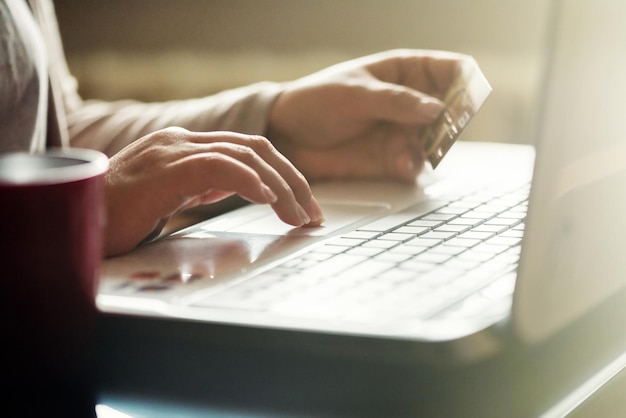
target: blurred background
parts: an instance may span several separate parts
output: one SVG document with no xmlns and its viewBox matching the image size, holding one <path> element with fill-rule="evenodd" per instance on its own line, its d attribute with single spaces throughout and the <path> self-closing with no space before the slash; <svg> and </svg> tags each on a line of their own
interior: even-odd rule
<svg viewBox="0 0 626 418">
<path fill-rule="evenodd" d="M 84 98 L 118 99 L 131 98 L 148 101 L 195 97 L 263 80 L 282 81 L 299 77 L 340 61 L 391 48 L 412 48 L 443 49 L 466 53 L 474 56 L 493 87 L 493 93 L 466 133 L 464 140 L 533 143 L 533 126 L 544 61 L 550 2 L 542 0 L 507 1 L 495 0 L 105 0 L 55 1 L 55 3 L 70 69 L 79 82 L 79 89 Z"/>
</svg>

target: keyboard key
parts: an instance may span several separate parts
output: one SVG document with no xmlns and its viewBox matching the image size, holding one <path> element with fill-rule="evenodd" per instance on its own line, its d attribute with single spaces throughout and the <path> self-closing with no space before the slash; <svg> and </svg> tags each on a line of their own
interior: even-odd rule
<svg viewBox="0 0 626 418">
<path fill-rule="evenodd" d="M 362 282 L 358 287 L 352 290 L 355 294 L 356 297 L 362 300 L 370 300 L 374 299 L 379 298 L 383 295 L 388 292 L 395 287 L 394 280 L 380 280 L 378 277 L 377 280 L 370 280 Z"/>
<path fill-rule="evenodd" d="M 376 256 L 376 260 L 387 262 L 400 263 L 409 259 L 417 253 L 398 252 L 394 252 L 395 248 L 388 251 L 382 252 Z M 414 249 L 418 247 L 413 247 Z"/>
<path fill-rule="evenodd" d="M 364 226 L 358 228 L 359 231 L 363 231 L 384 232 L 391 230 L 396 227 L 404 224 L 416 218 L 410 214 L 396 214 L 388 216 Z"/>
<path fill-rule="evenodd" d="M 451 258 L 450 254 L 430 252 L 427 252 L 416 255 L 415 257 L 417 260 L 426 262 L 435 263 L 443 263 L 447 260 Z"/>
<path fill-rule="evenodd" d="M 326 245 L 331 245 L 343 247 L 354 247 L 363 243 L 367 241 L 364 239 L 349 238 L 341 237 L 337 237 L 327 242 Z"/>
<path fill-rule="evenodd" d="M 444 206 L 449 202 L 446 201 L 430 200 L 415 205 L 407 209 L 397 213 L 388 215 L 365 226 L 358 228 L 359 230 L 368 231 L 379 231 L 381 232 L 388 231 L 399 226 L 410 222 Z"/>
<path fill-rule="evenodd" d="M 422 246 L 410 245 L 405 243 L 396 246 L 389 250 L 387 253 L 397 254 L 408 255 L 408 256 L 415 255 L 428 250 L 429 246 Z"/>
<path fill-rule="evenodd" d="M 457 208 L 472 209 L 482 204 L 482 200 L 463 199 L 459 199 L 461 200 L 454 201 L 450 203 L 447 207 L 448 208 Z"/>
<path fill-rule="evenodd" d="M 485 225 L 500 225 L 509 227 L 513 227 L 515 225 L 519 224 L 520 220 L 516 218 L 504 218 L 497 217 L 490 219 L 485 222 Z"/>
<path fill-rule="evenodd" d="M 510 211 L 516 213 L 520 213 L 525 215 L 527 212 L 528 207 L 528 203 L 526 202 L 524 202 L 511 208 Z"/>
<path fill-rule="evenodd" d="M 496 213 L 486 212 L 481 212 L 474 210 L 470 211 L 465 213 L 466 214 L 461 215 L 461 218 L 468 218 L 486 220 L 491 218 L 496 215 L 494 214 Z"/>
<path fill-rule="evenodd" d="M 509 209 L 509 206 L 499 205 L 490 202 L 482 205 L 474 209 L 475 212 L 485 213 L 488 214 L 495 215 L 501 212 L 505 211 Z"/>
<path fill-rule="evenodd" d="M 455 224 L 447 223 L 449 224 L 445 224 L 438 227 L 433 230 L 435 232 L 449 232 L 460 233 L 468 231 L 471 227 L 470 225 Z"/>
<path fill-rule="evenodd" d="M 378 240 L 389 240 L 399 242 L 405 241 L 414 237 L 414 235 L 413 234 L 403 233 L 399 233 L 395 231 L 391 232 L 380 235 L 377 239 Z"/>
<path fill-rule="evenodd" d="M 457 233 L 452 231 L 453 232 L 447 231 L 432 231 L 424 234 L 419 237 L 419 239 L 427 239 L 446 240 L 453 237 L 457 235 Z"/>
<path fill-rule="evenodd" d="M 359 247 L 347 249 L 345 253 L 349 255 L 358 256 L 372 257 L 377 255 L 381 253 L 385 250 L 384 248 L 369 246 L 370 247 L 364 246 L 359 246 Z"/>
<path fill-rule="evenodd" d="M 471 218 L 459 217 L 461 218 L 456 218 L 448 222 L 446 225 L 462 225 L 470 227 L 473 227 L 478 225 L 483 224 L 484 220 L 480 218 Z"/>
<path fill-rule="evenodd" d="M 316 253 L 317 252 L 321 252 L 331 254 L 337 254 L 346 250 L 340 246 L 332 245 L 328 245 L 326 244 L 315 248 Z"/>
<path fill-rule="evenodd" d="M 379 276 L 379 280 L 382 280 L 390 282 L 397 283 L 396 284 L 416 279 L 417 272 L 398 268 L 394 268 L 394 269 L 387 271 L 383 273 Z"/>
<path fill-rule="evenodd" d="M 498 236 L 491 238 L 484 242 L 493 245 L 501 245 L 510 247 L 511 246 L 519 245 L 521 242 L 522 238 L 520 236 L 519 238 L 515 237 L 507 237 Z"/>
<path fill-rule="evenodd" d="M 305 260 L 322 261 L 327 259 L 333 256 L 335 254 L 324 252 L 320 252 L 313 251 L 306 253 L 301 257 Z"/>
<path fill-rule="evenodd" d="M 516 238 L 523 238 L 523 232 L 522 230 L 518 230 L 510 229 L 498 235 L 499 236 L 503 237 Z"/>
<path fill-rule="evenodd" d="M 379 233 L 375 231 L 369 231 L 357 230 L 355 231 L 349 232 L 343 235 L 342 234 L 342 238 L 352 238 L 356 239 L 365 240 L 371 239 L 376 237 Z"/>
<path fill-rule="evenodd" d="M 404 245 L 422 247 L 431 247 L 439 244 L 443 241 L 442 239 L 426 238 L 422 236 L 417 237 L 405 242 Z"/>
<path fill-rule="evenodd" d="M 380 240 L 376 240 L 368 241 L 363 244 L 362 246 L 367 248 L 368 247 L 374 248 L 387 249 L 395 246 L 398 245 L 398 241 L 388 240 Z"/>
<path fill-rule="evenodd" d="M 348 274 L 356 277 L 365 278 L 369 278 L 376 277 L 380 274 L 394 267 L 396 263 L 388 261 L 383 261 L 375 259 L 367 259 L 362 261 L 356 265 L 352 265 Z"/>
<path fill-rule="evenodd" d="M 407 226 L 424 227 L 434 228 L 443 224 L 444 222 L 440 220 L 433 220 L 417 219 L 419 220 L 415 220 L 408 223 Z"/>
<path fill-rule="evenodd" d="M 444 266 L 439 266 L 421 275 L 417 280 L 422 283 L 427 283 L 431 286 L 440 286 L 445 284 L 458 277 L 464 273 L 458 270 L 449 269 Z"/>
<path fill-rule="evenodd" d="M 431 227 L 421 226 L 406 225 L 401 227 L 394 230 L 394 232 L 401 233 L 416 235 L 420 235 L 431 230 L 432 229 Z"/>
<path fill-rule="evenodd" d="M 491 255 L 496 255 L 501 253 L 509 249 L 509 246 L 505 245 L 497 245 L 493 243 L 490 244 L 491 239 L 484 242 L 472 248 L 472 251 L 493 254 Z"/>
<path fill-rule="evenodd" d="M 444 221 L 442 222 L 448 221 L 458 216 L 454 214 L 433 213 L 427 215 L 422 218 L 423 220 L 438 221 Z"/>
<path fill-rule="evenodd" d="M 457 255 L 461 253 L 466 250 L 465 248 L 456 246 L 451 246 L 443 244 L 433 247 L 430 251 L 435 253 L 451 255 L 452 256 Z"/>
<path fill-rule="evenodd" d="M 414 259 L 410 259 L 400 264 L 399 267 L 406 270 L 417 273 L 425 272 L 434 268 L 435 264 L 431 262 L 426 261 L 415 258 Z"/>
<path fill-rule="evenodd" d="M 481 224 L 472 229 L 472 231 L 477 232 L 486 232 L 498 234 L 508 229 L 508 227 L 504 225 L 490 224 Z"/>
<path fill-rule="evenodd" d="M 469 210 L 468 208 L 449 206 L 436 210 L 435 214 L 445 214 L 460 215 L 468 211 Z"/>
<path fill-rule="evenodd" d="M 310 275 L 314 277 L 329 277 L 341 271 L 363 262 L 366 261 L 368 257 L 364 256 L 350 255 L 343 253 L 324 261 L 319 262 L 309 268 L 301 271 L 300 275 Z"/>
<path fill-rule="evenodd" d="M 457 237 L 451 239 L 447 241 L 446 240 L 446 245 L 453 246 L 457 246 L 465 248 L 469 248 L 481 243 L 481 239 L 473 239 L 462 237 Z"/>
<path fill-rule="evenodd" d="M 456 257 L 446 262 L 446 268 L 449 268 L 461 271 L 468 271 L 477 267 L 480 263 L 480 261 L 463 260 L 457 257 Z"/>
<path fill-rule="evenodd" d="M 511 211 L 508 211 L 501 213 L 497 216 L 500 218 L 522 219 L 526 218 L 526 212 Z"/>
<path fill-rule="evenodd" d="M 459 238 L 467 239 L 484 240 L 494 235 L 492 232 L 475 232 L 473 230 L 458 235 Z"/>
<path fill-rule="evenodd" d="M 482 252 L 476 251 L 473 249 L 468 250 L 462 253 L 458 256 L 461 260 L 467 260 L 471 261 L 484 262 L 488 260 L 494 256 L 494 254 L 489 252 Z"/>
<path fill-rule="evenodd" d="M 517 265 L 520 257 L 520 253 L 519 249 L 522 248 L 518 246 L 510 248 L 505 252 L 498 255 L 498 261 L 503 264 L 513 265 Z"/>
</svg>

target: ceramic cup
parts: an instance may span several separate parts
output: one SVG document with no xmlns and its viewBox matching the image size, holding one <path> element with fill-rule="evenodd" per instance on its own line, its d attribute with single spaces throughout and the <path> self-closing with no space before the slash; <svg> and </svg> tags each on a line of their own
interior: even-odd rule
<svg viewBox="0 0 626 418">
<path fill-rule="evenodd" d="M 0 259 L 0 306 L 3 316 L 1 328 L 9 338 L 8 348 L 15 349 L 17 373 L 33 364 L 32 370 L 50 370 L 61 373 L 70 372 L 82 355 L 97 313 L 95 302 L 100 268 L 103 257 L 103 230 L 105 219 L 104 192 L 104 175 L 108 167 L 108 158 L 95 150 L 72 149 L 52 149 L 43 154 L 15 153 L 0 154 Z"/>
</svg>

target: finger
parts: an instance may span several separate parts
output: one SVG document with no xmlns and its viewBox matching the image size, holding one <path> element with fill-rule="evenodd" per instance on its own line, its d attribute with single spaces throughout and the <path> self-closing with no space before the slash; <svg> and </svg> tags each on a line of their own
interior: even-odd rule
<svg viewBox="0 0 626 418">
<path fill-rule="evenodd" d="M 164 195 L 171 193 L 179 196 L 186 208 L 192 200 L 202 201 L 206 199 L 224 197 L 235 193 L 252 202 L 264 204 L 276 202 L 278 196 L 266 185 L 255 171 L 245 164 L 224 154 L 215 152 L 205 152 L 192 154 L 169 163 L 165 170 L 161 171 L 161 187 L 164 191 Z"/>
<path fill-rule="evenodd" d="M 469 55 L 446 51 L 401 49 L 397 49 L 375 54 L 370 57 L 367 68 L 376 78 L 385 81 L 404 85 L 438 98 L 442 98 L 459 71 L 463 63 L 475 60 Z"/>
<path fill-rule="evenodd" d="M 313 195 L 308 182 L 302 173 L 264 137 L 252 137 L 252 141 L 250 145 L 260 157 L 272 167 L 279 174 L 281 179 L 289 186 L 289 191 L 293 193 L 293 197 L 297 203 L 299 208 L 303 209 L 305 213 L 299 212 L 306 224 L 320 225 L 323 220 L 323 214 L 318 202 Z"/>
<path fill-rule="evenodd" d="M 293 155 L 301 170 L 310 178 L 315 180 L 360 178 L 387 179 L 411 183 L 415 182 L 417 175 L 423 170 L 425 159 L 424 153 L 416 133 L 412 127 L 400 127 L 394 124 L 382 124 L 375 128 L 368 136 L 356 138 L 332 150 L 323 150 L 311 148 L 301 150 Z"/>
<path fill-rule="evenodd" d="M 296 217 L 300 217 L 300 224 L 307 224 L 312 222 L 317 225 L 323 221 L 323 216 L 320 206 L 313 196 L 309 184 L 305 178 L 287 158 L 277 151 L 270 141 L 263 137 L 228 133 L 228 142 L 214 142 L 219 140 L 224 141 L 224 137 L 214 133 L 210 135 L 198 133 L 197 140 L 212 143 L 215 150 L 226 154 L 246 164 L 259 174 L 261 179 L 277 194 L 278 200 L 273 206 L 280 218 L 291 224 L 295 224 Z"/>
<path fill-rule="evenodd" d="M 368 138 L 375 144 L 381 144 L 382 149 L 380 153 L 381 156 L 380 175 L 390 179 L 406 182 L 415 182 L 417 177 L 422 171 L 424 167 L 425 156 L 419 135 L 414 126 L 391 124 L 386 124 L 379 127 L 376 134 L 379 138 L 377 141 L 375 137 Z"/>
<path fill-rule="evenodd" d="M 422 65 L 415 67 L 413 74 L 410 68 L 404 68 L 405 72 L 404 76 L 409 80 L 409 83 L 415 83 L 418 89 L 439 98 L 443 98 L 452 84 L 458 76 L 464 64 L 470 61 L 477 65 L 472 57 L 463 54 L 447 53 L 442 52 L 425 58 L 419 63 Z M 428 80 L 428 85 L 420 85 L 417 80 Z"/>
<path fill-rule="evenodd" d="M 277 164 L 273 162 L 268 163 L 251 148 L 246 146 L 236 144 L 220 142 L 208 145 L 213 153 L 227 156 L 241 163 L 256 173 L 261 181 L 269 187 L 276 195 L 276 200 L 272 204 L 279 218 L 290 224 L 299 226 L 310 222 L 310 217 L 300 205 L 296 198 L 292 187 L 279 171 L 280 168 L 276 168 L 271 164 Z"/>
<path fill-rule="evenodd" d="M 423 125 L 431 123 L 437 118 L 443 109 L 443 103 L 438 99 L 408 87 L 395 84 L 378 81 L 369 84 L 368 89 L 364 92 L 363 97 L 360 101 L 361 105 L 365 107 L 367 113 L 376 119 L 401 124 Z"/>
</svg>

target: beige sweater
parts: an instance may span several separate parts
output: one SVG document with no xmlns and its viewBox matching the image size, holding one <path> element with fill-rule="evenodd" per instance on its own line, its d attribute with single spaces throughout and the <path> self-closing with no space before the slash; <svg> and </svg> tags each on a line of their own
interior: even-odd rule
<svg viewBox="0 0 626 418">
<path fill-rule="evenodd" d="M 131 100 L 110 102 L 82 99 L 78 94 L 76 81 L 71 75 L 66 62 L 52 0 L 28 0 L 40 26 L 45 40 L 49 58 L 50 86 L 51 93 L 49 111 L 48 144 L 97 149 L 112 155 L 131 142 L 150 132 L 169 126 L 178 126 L 195 131 L 208 131 L 225 130 L 253 134 L 265 134 L 271 104 L 282 90 L 279 83 L 265 82 L 227 91 L 211 96 L 190 100 L 155 103 L 143 103 Z"/>
</svg>

